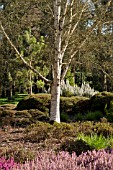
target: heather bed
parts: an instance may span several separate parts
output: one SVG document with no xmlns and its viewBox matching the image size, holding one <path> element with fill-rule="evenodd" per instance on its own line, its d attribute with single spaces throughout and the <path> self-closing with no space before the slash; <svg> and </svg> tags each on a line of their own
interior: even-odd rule
<svg viewBox="0 0 113 170">
<path fill-rule="evenodd" d="M 109 148 L 113 148 L 113 118 L 112 113 L 113 109 L 113 104 L 112 100 L 113 96 L 109 94 L 109 101 L 108 99 L 108 94 L 104 93 L 101 95 L 97 95 L 90 100 L 86 98 L 81 98 L 77 97 L 67 98 L 61 97 L 61 118 L 64 122 L 59 124 L 55 123 L 51 125 L 48 120 L 49 120 L 48 114 L 50 101 L 50 95 L 42 95 L 42 94 L 25 98 L 20 104 L 22 104 L 20 108 L 19 104 L 15 109 L 15 105 L 4 105 L 0 107 L 0 118 L 1 122 L 0 135 L 1 136 L 0 141 L 0 169 L 7 170 L 22 170 L 20 169 L 35 170 L 52 170 L 75 170 L 73 169 L 80 170 L 102 170 L 113 169 L 113 151 Z M 26 110 L 22 110 L 25 108 L 25 101 L 26 103 Z M 29 102 L 34 104 L 30 106 Z M 102 101 L 103 107 L 100 107 Z M 27 106 L 33 107 L 28 109 Z M 100 104 L 97 109 L 98 102 Z M 36 105 L 37 108 L 33 108 Z M 108 103 L 105 102 L 111 101 Z M 10 159 L 12 156 L 12 160 Z"/>
<path fill-rule="evenodd" d="M 90 151 L 83 153 L 77 157 L 75 152 L 71 153 L 73 154 L 71 155 L 67 152 L 60 152 L 56 155 L 53 151 L 46 152 L 48 151 L 39 152 L 38 151 L 37 156 L 34 160 L 30 161 L 26 161 L 24 164 L 20 164 L 14 163 L 13 159 L 7 160 L 6 160 L 3 158 L 0 159 L 0 168 L 4 170 L 112 170 L 113 164 L 113 151 L 109 151 L 101 150 L 97 151 L 93 150 L 92 152 Z"/>
<path fill-rule="evenodd" d="M 69 123 L 63 123 L 51 125 L 48 123 L 38 122 L 37 124 L 33 124 L 23 129 L 23 132 L 20 128 L 19 130 L 21 133 L 21 137 L 18 131 L 17 135 L 13 141 L 12 137 L 9 137 L 5 144 L 4 142 L 5 138 L 2 143 L 4 147 L 6 146 L 6 151 L 1 157 L 0 162 L 1 170 L 36 170 L 74 170 L 108 170 L 113 167 L 113 151 L 107 147 L 101 150 L 95 150 L 95 148 L 91 147 L 88 143 L 84 141 L 85 137 L 91 134 L 94 136 L 93 132 L 95 128 L 99 135 L 101 134 L 100 139 L 104 139 L 104 138 L 109 139 L 107 138 L 111 136 L 113 127 L 111 123 L 107 122 L 78 122 L 67 124 Z M 9 128 L 5 133 L 6 134 L 10 133 Z M 80 136 L 80 132 L 83 132 L 84 136 Z M 16 134 L 13 130 L 10 134 Z M 31 148 L 30 148 L 28 152 L 28 143 Z M 36 154 L 32 156 L 32 151 Z M 12 160 L 8 159 L 13 156 Z M 75 130 L 79 134 L 75 134 Z M 6 159 L 1 158 L 5 156 Z M 78 136 L 78 142 L 76 140 Z M 38 136 L 38 131 L 40 133 Z M 8 144 L 10 148 L 8 149 Z M 12 150 L 10 149 L 12 145 Z M 80 153 L 83 151 L 85 153 Z M 100 146 L 100 142 L 99 144 L 98 146 Z M 96 140 L 95 143 L 96 145 Z M 81 138 L 82 137 L 82 141 Z"/>
</svg>

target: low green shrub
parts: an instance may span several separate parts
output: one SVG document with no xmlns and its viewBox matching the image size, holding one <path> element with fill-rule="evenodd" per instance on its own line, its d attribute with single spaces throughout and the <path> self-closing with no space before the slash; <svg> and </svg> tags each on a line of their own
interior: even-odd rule
<svg viewBox="0 0 113 170">
<path fill-rule="evenodd" d="M 9 104 L 1 106 L 0 107 L 0 126 L 9 126 L 9 125 L 13 127 L 25 127 L 33 123 L 36 123 L 36 121 L 41 121 L 46 122 L 44 121 L 48 122 L 49 120 L 49 113 L 47 112 L 43 112 L 37 109 L 23 110 L 17 110 L 15 109 L 15 105 Z"/>
<path fill-rule="evenodd" d="M 17 126 L 20 127 L 26 127 L 26 126 L 31 124 L 32 123 L 31 119 L 32 117 L 30 113 L 29 114 L 28 110 L 23 110 L 21 111 L 16 111 L 16 112 L 12 120 L 11 125 L 15 127 Z"/>
<path fill-rule="evenodd" d="M 99 121 L 100 119 L 101 117 L 102 119 L 103 115 L 101 111 L 96 111 L 92 112 L 91 111 L 87 112 L 84 116 L 84 120 L 91 121 Z"/>
<path fill-rule="evenodd" d="M 102 112 L 101 111 L 97 111 L 93 112 L 90 111 L 84 114 L 82 113 L 77 113 L 74 117 L 74 121 L 99 121 L 103 116 Z"/>
<path fill-rule="evenodd" d="M 110 138 L 108 137 L 109 138 L 104 138 L 106 137 L 101 134 L 99 135 L 95 134 L 91 135 L 93 134 L 89 135 L 85 135 L 82 133 L 83 134 L 79 134 L 77 138 L 80 140 L 80 139 L 84 141 L 92 148 L 97 150 L 102 149 L 104 149 L 110 147 Z"/>
<path fill-rule="evenodd" d="M 75 114 L 75 115 L 73 119 L 73 122 L 78 121 L 83 121 L 84 119 L 84 115 L 82 113 L 79 113 Z"/>
</svg>

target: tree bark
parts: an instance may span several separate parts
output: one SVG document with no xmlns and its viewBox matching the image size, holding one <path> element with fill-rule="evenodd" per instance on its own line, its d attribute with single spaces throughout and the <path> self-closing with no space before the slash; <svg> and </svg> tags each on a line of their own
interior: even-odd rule
<svg viewBox="0 0 113 170">
<path fill-rule="evenodd" d="M 60 22 L 61 6 L 61 0 L 54 0 L 54 30 L 55 28 L 54 32 L 55 42 L 54 40 L 55 44 L 54 43 L 55 51 L 55 58 L 53 68 L 53 75 L 54 73 L 53 81 L 51 89 L 51 103 L 50 116 L 50 120 L 55 121 L 59 123 L 60 123 L 60 85 L 61 69 L 62 64 L 61 47 L 61 35 L 62 31 L 60 29 Z"/>
</svg>

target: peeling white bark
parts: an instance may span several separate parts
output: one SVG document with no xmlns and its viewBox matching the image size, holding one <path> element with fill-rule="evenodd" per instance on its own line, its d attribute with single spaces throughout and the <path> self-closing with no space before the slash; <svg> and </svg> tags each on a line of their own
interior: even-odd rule
<svg viewBox="0 0 113 170">
<path fill-rule="evenodd" d="M 61 6 L 61 0 L 54 0 L 54 30 L 55 28 L 54 33 L 55 40 L 54 44 L 55 52 L 54 54 L 55 56 L 53 69 L 54 73 L 54 77 L 52 86 L 51 95 L 51 103 L 50 116 L 50 120 L 55 121 L 59 123 L 60 123 L 60 84 L 61 68 L 62 64 L 61 49 L 61 34 L 62 32 L 60 28 L 60 22 Z"/>
</svg>

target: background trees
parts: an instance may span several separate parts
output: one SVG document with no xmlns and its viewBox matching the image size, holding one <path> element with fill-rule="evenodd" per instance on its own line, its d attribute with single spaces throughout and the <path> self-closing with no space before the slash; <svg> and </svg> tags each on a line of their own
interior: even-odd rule
<svg viewBox="0 0 113 170">
<path fill-rule="evenodd" d="M 60 121 L 59 106 L 60 88 L 63 81 L 70 66 L 70 76 L 65 77 L 75 76 L 75 83 L 81 85 L 83 81 L 89 81 L 92 87 L 98 90 L 112 90 L 112 83 L 111 79 L 112 75 L 112 69 L 111 65 L 112 61 L 112 35 L 113 37 L 112 28 L 112 1 L 104 2 L 88 1 L 70 0 L 70 2 L 66 1 L 56 0 L 47 2 L 42 0 L 37 2 L 34 0 L 32 1 L 30 0 L 25 3 L 22 1 L 5 1 L 5 7 L 1 14 L 2 25 L 10 39 L 18 50 L 19 54 L 15 54 L 14 48 L 11 48 L 7 41 L 5 37 L 3 37 L 1 45 L 1 60 L 3 68 L 8 68 L 6 69 L 2 69 L 2 74 L 6 74 L 5 78 L 1 82 L 1 88 L 2 86 L 1 95 L 4 90 L 6 85 L 3 85 L 3 82 L 9 82 L 8 87 L 11 83 L 10 87 L 14 87 L 15 81 L 15 75 L 18 78 L 22 77 L 24 71 L 25 78 L 20 78 L 26 83 L 25 76 L 28 83 L 35 80 L 35 86 L 37 78 L 33 72 L 33 80 L 25 74 L 25 70 L 29 71 L 30 66 L 35 67 L 35 74 L 41 71 L 41 75 L 47 76 L 44 80 L 47 82 L 52 82 L 51 87 L 52 98 L 51 103 L 51 120 Z M 23 64 L 18 59 L 22 57 L 27 63 L 23 63 L 27 66 L 23 68 Z M 20 84 L 16 82 L 16 86 L 20 89 Z M 45 41 L 40 42 L 42 35 Z M 38 74 L 38 77 L 41 77 L 42 80 L 44 78 Z M 23 89 L 27 92 L 27 87 Z M 41 48 L 39 52 L 37 48 Z M 13 63 L 14 69 L 11 64 L 11 63 Z M 5 65 L 8 63 L 8 66 Z M 31 74 L 31 70 L 29 73 Z M 11 95 L 11 89 L 10 92 Z"/>
</svg>

